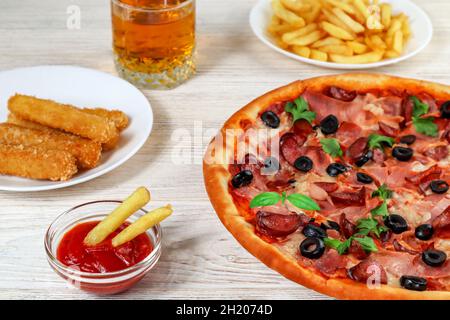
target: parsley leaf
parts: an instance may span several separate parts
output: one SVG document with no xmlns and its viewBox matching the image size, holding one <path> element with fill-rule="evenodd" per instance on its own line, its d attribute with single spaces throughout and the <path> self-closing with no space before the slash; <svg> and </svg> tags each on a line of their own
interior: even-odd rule
<svg viewBox="0 0 450 320">
<path fill-rule="evenodd" d="M 413 103 L 412 121 L 416 131 L 425 135 L 435 137 L 438 135 L 438 129 L 437 125 L 433 122 L 434 118 L 433 117 L 423 118 L 420 117 L 424 115 L 429 112 L 429 106 L 425 103 L 421 101 L 415 96 L 411 96 L 410 100 L 411 99 Z"/>
<path fill-rule="evenodd" d="M 374 216 L 379 216 L 386 217 L 389 213 L 388 214 L 387 202 L 385 201 L 383 201 L 383 203 L 375 208 L 371 210 L 371 214 Z"/>
<path fill-rule="evenodd" d="M 372 193 L 372 198 L 377 197 L 379 197 L 384 200 L 388 199 L 392 197 L 392 190 L 388 189 L 388 187 L 384 184 L 382 184 L 379 188 Z"/>
<path fill-rule="evenodd" d="M 425 118 L 418 118 L 414 117 L 412 121 L 416 131 L 425 135 L 435 137 L 438 135 L 438 129 L 437 125 L 433 122 L 434 118 L 433 117 Z"/>
<path fill-rule="evenodd" d="M 360 219 L 357 221 L 357 225 L 358 233 L 359 234 L 366 236 L 370 233 L 374 233 L 378 238 L 382 232 L 387 231 L 386 227 L 379 224 L 378 221 L 372 218 L 363 218 L 365 219 Z"/>
<path fill-rule="evenodd" d="M 336 239 L 330 238 L 324 238 L 324 243 L 325 245 L 338 251 L 339 254 L 342 255 L 346 253 L 351 244 L 352 238 L 351 236 L 350 238 L 342 242 Z"/>
<path fill-rule="evenodd" d="M 278 193 L 274 192 L 265 192 L 256 196 L 251 200 L 250 204 L 250 208 L 251 208 L 274 205 L 278 203 L 281 199 L 281 197 Z"/>
<path fill-rule="evenodd" d="M 324 151 L 325 152 L 329 154 L 333 157 L 342 157 L 343 153 L 339 143 L 337 139 L 331 138 L 321 138 L 320 142 Z"/>
<path fill-rule="evenodd" d="M 308 210 L 320 210 L 320 207 L 314 200 L 307 196 L 302 194 L 291 194 L 287 196 L 287 200 L 293 205 L 301 209 Z"/>
<path fill-rule="evenodd" d="M 365 237 L 354 237 L 353 239 L 361 244 L 362 248 L 367 251 L 371 252 L 375 252 L 379 250 L 378 249 L 374 242 L 372 238 L 367 236 L 363 236 Z"/>
<path fill-rule="evenodd" d="M 415 96 L 411 96 L 410 99 L 412 100 L 413 104 L 413 117 L 419 117 L 429 112 L 429 106 L 421 101 Z"/>
<path fill-rule="evenodd" d="M 384 149 L 383 146 L 384 148 L 383 144 L 387 145 L 390 147 L 392 147 L 394 143 L 395 140 L 393 138 L 382 135 L 376 134 L 370 134 L 368 138 L 368 145 L 370 149 L 373 149 L 378 148 L 382 150 Z"/>
<path fill-rule="evenodd" d="M 300 119 L 304 119 L 307 120 L 311 125 L 312 121 L 316 118 L 316 113 L 309 110 L 309 106 L 307 101 L 302 97 L 300 97 L 296 99 L 295 98 L 294 102 L 290 102 L 286 103 L 285 108 L 285 112 L 290 113 L 292 114 L 293 118 L 293 122 L 294 122 Z"/>
</svg>

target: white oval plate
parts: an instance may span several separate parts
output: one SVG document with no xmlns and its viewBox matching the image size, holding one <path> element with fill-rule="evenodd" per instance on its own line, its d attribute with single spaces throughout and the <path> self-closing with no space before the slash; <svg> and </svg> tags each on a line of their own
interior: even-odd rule
<svg viewBox="0 0 450 320">
<path fill-rule="evenodd" d="M 271 48 L 293 59 L 307 63 L 323 67 L 337 69 L 365 69 L 378 67 L 393 64 L 407 59 L 417 54 L 428 45 L 431 40 L 433 32 L 431 21 L 425 12 L 410 0 L 385 0 L 383 1 L 391 4 L 393 8 L 393 15 L 403 11 L 410 19 L 410 23 L 412 32 L 412 36 L 407 45 L 404 53 L 400 56 L 396 58 L 383 60 L 378 62 L 365 64 L 342 64 L 330 62 L 326 62 L 305 58 L 280 48 L 275 43 L 267 31 L 267 26 L 272 15 L 271 0 L 259 0 L 257 4 L 252 9 L 250 15 L 250 26 L 257 37 L 265 44 Z"/>
<path fill-rule="evenodd" d="M 153 121 L 153 115 L 150 103 L 138 89 L 126 81 L 103 72 L 72 66 L 37 66 L 39 67 L 23 68 L 0 72 L 0 123 L 7 120 L 7 102 L 10 96 L 19 93 L 45 98 L 82 107 L 101 107 L 111 109 L 118 109 L 126 113 L 130 120 L 130 125 L 122 132 L 120 143 L 116 149 L 102 154 L 101 162 L 97 167 L 86 171 L 81 171 L 70 180 L 61 182 L 55 182 L 40 180 L 36 180 L 0 175 L 0 190 L 21 192 L 38 191 L 57 189 L 82 183 L 100 176 L 118 167 L 130 158 L 143 146 L 151 132 Z"/>
</svg>

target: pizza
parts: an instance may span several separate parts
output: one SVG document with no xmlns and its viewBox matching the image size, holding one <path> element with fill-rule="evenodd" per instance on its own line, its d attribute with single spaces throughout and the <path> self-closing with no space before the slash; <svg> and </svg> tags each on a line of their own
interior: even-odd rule
<svg viewBox="0 0 450 320">
<path fill-rule="evenodd" d="M 206 189 L 213 206 L 223 224 L 248 251 L 268 266 L 293 281 L 327 295 L 344 299 L 450 299 L 450 195 L 449 191 L 450 175 L 450 87 L 435 83 L 375 74 L 343 74 L 297 81 L 261 96 L 234 114 L 211 142 L 205 155 L 203 167 Z"/>
</svg>

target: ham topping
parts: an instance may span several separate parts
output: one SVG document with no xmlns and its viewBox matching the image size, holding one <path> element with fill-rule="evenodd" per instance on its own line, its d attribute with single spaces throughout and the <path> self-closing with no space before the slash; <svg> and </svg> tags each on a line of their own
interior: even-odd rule
<svg viewBox="0 0 450 320">
<path fill-rule="evenodd" d="M 361 262 L 348 270 L 348 276 L 352 279 L 356 281 L 366 283 L 370 278 L 374 278 L 375 281 L 378 280 L 383 284 L 387 284 L 387 276 L 386 272 L 383 267 L 379 262 L 371 258 L 367 258 Z M 378 275 L 379 279 L 375 279 Z"/>
</svg>

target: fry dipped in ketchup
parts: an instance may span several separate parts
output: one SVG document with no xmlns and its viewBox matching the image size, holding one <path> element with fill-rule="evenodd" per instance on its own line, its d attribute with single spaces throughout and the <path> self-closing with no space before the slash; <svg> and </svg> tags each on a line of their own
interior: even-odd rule
<svg viewBox="0 0 450 320">
<path fill-rule="evenodd" d="M 130 267 L 145 259 L 153 251 L 153 245 L 146 231 L 166 218 L 173 212 L 170 205 L 149 212 L 131 224 L 125 220 L 149 202 L 150 194 L 146 188 L 139 188 L 109 215 L 103 221 L 91 221 L 78 224 L 65 234 L 57 249 L 57 259 L 64 264 L 81 271 L 93 273 L 104 273 L 122 270 Z"/>
</svg>

